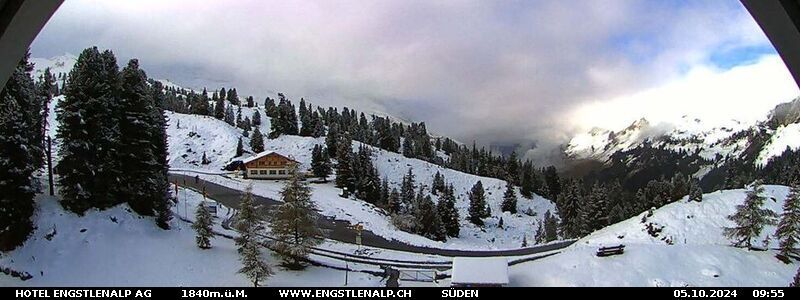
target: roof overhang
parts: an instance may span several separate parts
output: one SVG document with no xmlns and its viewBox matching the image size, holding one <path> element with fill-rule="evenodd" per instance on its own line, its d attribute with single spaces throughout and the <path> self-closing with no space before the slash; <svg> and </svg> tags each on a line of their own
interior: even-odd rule
<svg viewBox="0 0 800 300">
<path fill-rule="evenodd" d="M 742 3 L 752 16 L 764 32 L 779 54 L 796 82 L 800 87 L 800 2 L 797 0 L 741 0 Z"/>
</svg>

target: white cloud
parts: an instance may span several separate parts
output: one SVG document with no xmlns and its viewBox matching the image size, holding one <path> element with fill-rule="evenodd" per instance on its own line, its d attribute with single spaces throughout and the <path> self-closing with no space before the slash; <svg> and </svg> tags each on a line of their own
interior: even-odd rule
<svg viewBox="0 0 800 300">
<path fill-rule="evenodd" d="M 694 67 L 681 78 L 658 87 L 623 96 L 580 105 L 572 113 L 571 120 L 574 126 L 584 131 L 594 126 L 618 131 L 640 117 L 646 117 L 651 123 L 676 121 L 684 115 L 701 118 L 706 122 L 719 124 L 732 119 L 749 122 L 761 119 L 777 104 L 791 100 L 800 94 L 797 86 L 779 56 L 775 55 L 762 56 L 756 63 L 723 70 L 704 65 Z"/>
<path fill-rule="evenodd" d="M 403 118 L 426 121 L 432 130 L 467 141 L 475 139 L 483 143 L 536 141 L 541 145 L 562 143 L 574 125 L 571 115 L 575 107 L 601 99 L 614 99 L 682 78 L 686 67 L 706 63 L 710 54 L 721 49 L 767 44 L 765 37 L 737 1 L 655 1 L 633 0 L 599 1 L 466 1 L 383 0 L 379 1 L 342 0 L 322 1 L 225 1 L 217 0 L 131 1 L 67 0 L 31 47 L 35 57 L 77 52 L 90 45 L 113 49 L 122 58 L 138 57 L 150 75 L 197 87 L 236 86 L 241 93 L 264 97 L 271 91 L 281 91 L 293 98 L 303 97 L 319 105 L 348 105 L 364 110 L 383 110 Z"/>
</svg>

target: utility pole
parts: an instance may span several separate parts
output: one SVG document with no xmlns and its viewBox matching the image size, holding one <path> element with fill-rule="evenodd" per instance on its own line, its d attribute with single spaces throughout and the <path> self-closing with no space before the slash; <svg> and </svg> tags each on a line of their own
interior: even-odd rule
<svg viewBox="0 0 800 300">
<path fill-rule="evenodd" d="M 46 152 L 48 169 L 48 173 L 49 191 L 50 196 L 54 196 L 54 181 L 53 174 L 52 159 L 51 140 L 50 136 L 47 136 L 46 139 L 47 147 Z"/>
</svg>

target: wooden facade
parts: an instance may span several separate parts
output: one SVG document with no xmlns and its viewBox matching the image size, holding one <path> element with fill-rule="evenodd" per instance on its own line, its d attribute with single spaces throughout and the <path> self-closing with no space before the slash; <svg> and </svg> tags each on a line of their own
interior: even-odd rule
<svg viewBox="0 0 800 300">
<path fill-rule="evenodd" d="M 270 151 L 268 152 L 263 152 L 255 156 L 243 161 L 243 166 L 245 170 L 245 178 L 262 179 L 285 179 L 289 177 L 289 168 L 298 163 L 298 162 L 290 158 L 275 152 Z"/>
</svg>

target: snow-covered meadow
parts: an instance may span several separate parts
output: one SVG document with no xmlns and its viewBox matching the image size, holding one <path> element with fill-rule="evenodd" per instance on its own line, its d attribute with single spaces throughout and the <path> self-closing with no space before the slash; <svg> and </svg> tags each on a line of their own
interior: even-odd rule
<svg viewBox="0 0 800 300">
<path fill-rule="evenodd" d="M 449 169 L 423 161 L 373 147 L 367 146 L 373 151 L 373 162 L 382 177 L 387 177 L 391 187 L 399 188 L 404 175 L 412 168 L 418 186 L 423 184 L 429 191 L 436 171 L 444 175 L 447 182 L 453 184 L 457 195 L 456 207 L 459 211 L 462 226 L 460 236 L 444 242 L 433 241 L 417 235 L 399 231 L 384 212 L 365 202 L 338 197 L 341 192 L 331 184 L 313 184 L 313 199 L 319 207 L 323 215 L 354 223 L 363 223 L 366 229 L 384 237 L 416 245 L 457 249 L 512 249 L 520 247 L 525 236 L 529 244 L 533 244 L 533 234 L 547 211 L 557 215 L 555 205 L 550 201 L 537 195 L 532 199 L 526 199 L 518 195 L 518 214 L 502 213 L 500 206 L 506 183 L 502 180 L 477 176 Z M 219 173 L 223 167 L 235 159 L 235 148 L 242 131 L 212 117 L 168 113 L 169 123 L 168 131 L 170 148 L 169 160 L 174 172 L 193 170 L 210 173 Z M 302 169 L 310 169 L 311 151 L 316 144 L 324 144 L 324 138 L 316 138 L 284 135 L 274 139 L 264 139 L 265 150 L 274 151 L 299 161 Z M 467 193 L 477 181 L 482 181 L 493 216 L 487 220 L 483 229 L 466 221 L 468 205 Z M 282 181 L 249 180 L 204 174 L 199 174 L 203 179 L 242 191 L 248 184 L 253 183 L 255 194 L 278 200 Z M 203 148 L 211 164 L 201 165 L 203 152 Z M 245 148 L 249 150 L 249 138 L 243 137 Z M 269 126 L 262 124 L 262 133 L 268 133 Z M 353 151 L 363 144 L 353 141 Z M 499 228 L 499 218 L 503 218 L 503 228 Z M 188 172 L 193 176 L 197 174 Z"/>
<path fill-rule="evenodd" d="M 775 250 L 753 251 L 732 247 L 722 233 L 723 228 L 733 226 L 733 222 L 725 218 L 735 211 L 735 206 L 744 202 L 746 189 L 718 191 L 704 195 L 702 202 L 688 202 L 686 197 L 656 210 L 642 222 L 648 212 L 599 230 L 580 240 L 557 255 L 511 267 L 511 285 L 522 286 L 787 286 L 800 265 L 796 262 L 787 265 L 775 258 Z M 778 213 L 788 193 L 788 188 L 783 186 L 765 186 L 766 207 Z M 597 257 L 595 253 L 599 247 L 625 244 L 625 253 L 617 256 Z M 776 226 L 767 226 L 757 240 L 761 241 L 774 234 Z M 655 236 L 649 234 L 646 227 L 650 223 L 662 231 Z M 777 246 L 773 238 L 769 245 L 773 248 Z"/>
<path fill-rule="evenodd" d="M 241 266 L 235 245 L 232 240 L 220 237 L 212 239 L 212 249 L 202 250 L 195 245 L 195 233 L 188 223 L 175 219 L 171 222 L 172 229 L 166 231 L 156 227 L 152 218 L 137 216 L 124 204 L 103 211 L 91 210 L 82 217 L 62 209 L 54 197 L 40 196 L 36 198 L 38 208 L 35 218 L 36 230 L 24 245 L 10 252 L 0 254 L 0 266 L 29 274 L 34 277 L 25 281 L 9 276 L 0 275 L 0 286 L 247 286 L 251 284 L 243 275 L 236 273 Z M 278 257 L 268 254 L 267 259 L 275 274 L 266 281 L 266 286 L 343 286 L 344 271 L 323 267 L 310 266 L 304 271 L 288 271 L 279 266 Z M 172 210 L 182 216 L 186 215 L 185 208 L 189 208 L 188 219 L 194 219 L 193 210 L 203 197 L 194 191 L 181 190 L 179 203 Z M 383 286 L 382 278 L 359 272 L 349 272 L 348 286 Z M 217 225 L 225 213 L 224 208 L 218 215 Z M 214 230 L 224 230 L 218 224 Z"/>
</svg>

